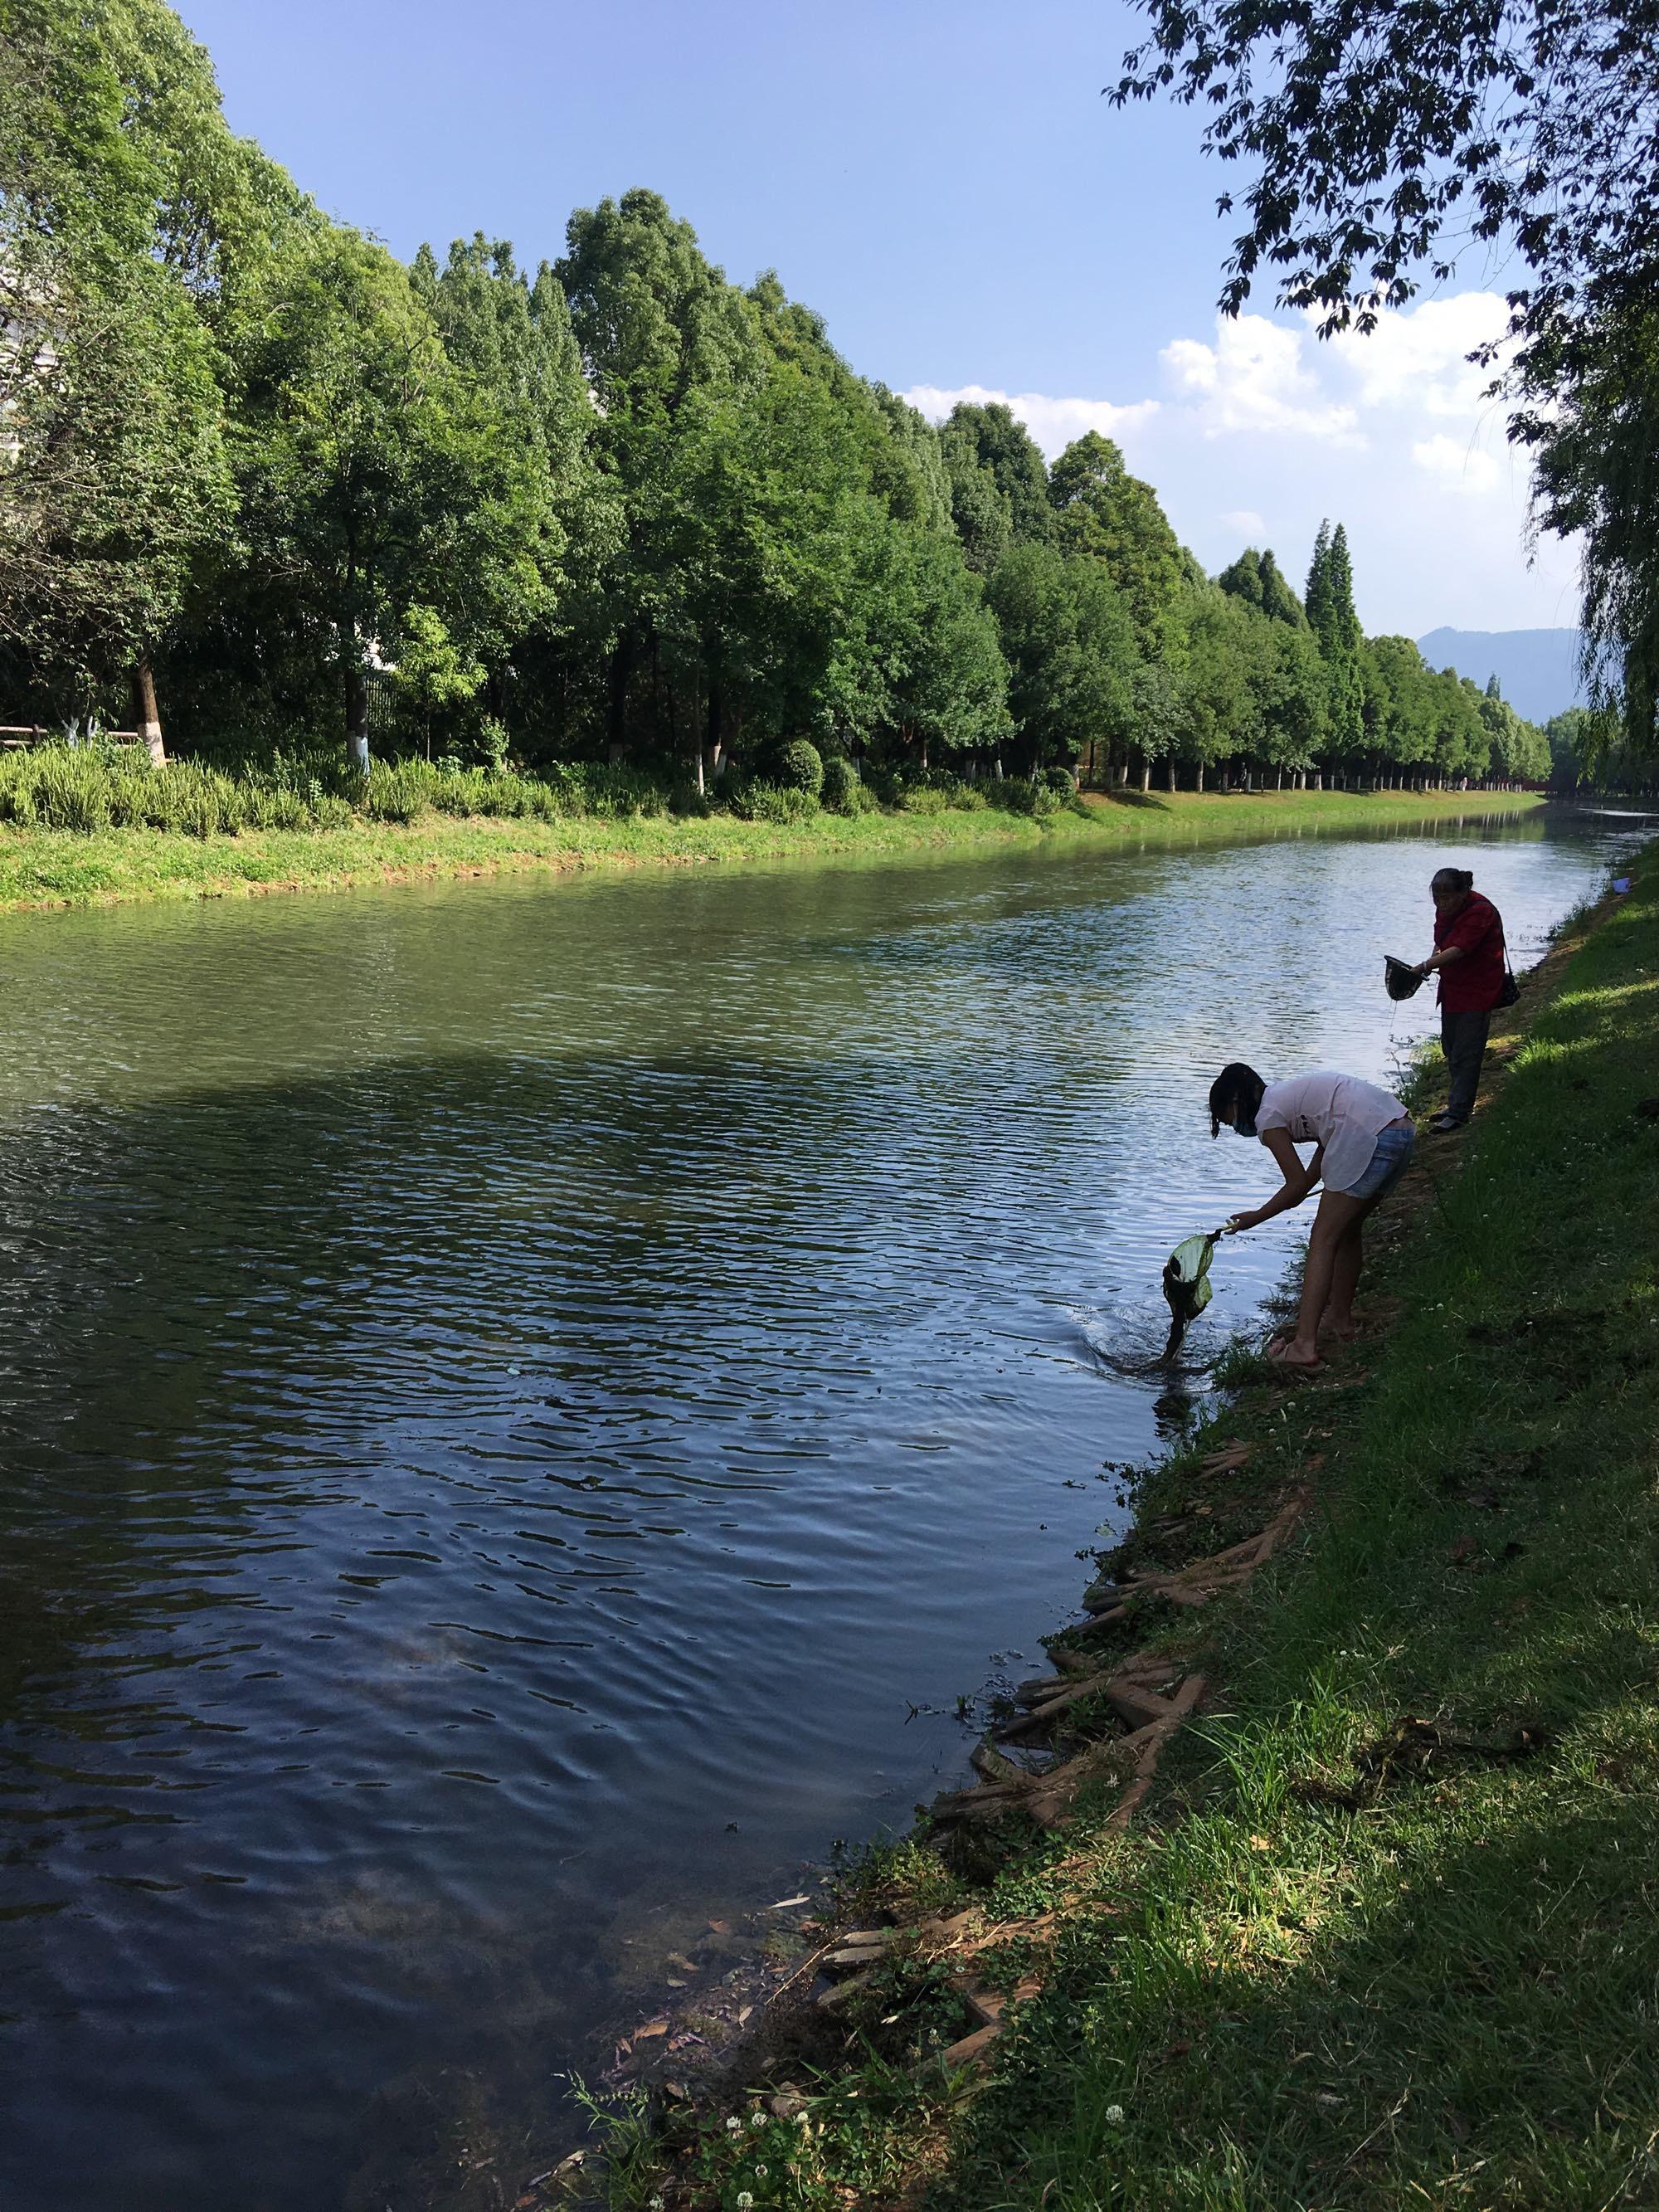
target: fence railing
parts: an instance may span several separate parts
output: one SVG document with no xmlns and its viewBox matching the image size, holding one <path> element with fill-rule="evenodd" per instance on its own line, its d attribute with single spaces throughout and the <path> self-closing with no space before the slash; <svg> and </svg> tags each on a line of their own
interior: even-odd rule
<svg viewBox="0 0 1659 2212">
<path fill-rule="evenodd" d="M 56 740 L 64 734 L 61 728 L 35 725 L 0 726 L 0 750 L 21 750 L 33 744 Z M 119 742 L 142 743 L 140 733 L 135 730 L 100 730 L 99 736 Z"/>
</svg>

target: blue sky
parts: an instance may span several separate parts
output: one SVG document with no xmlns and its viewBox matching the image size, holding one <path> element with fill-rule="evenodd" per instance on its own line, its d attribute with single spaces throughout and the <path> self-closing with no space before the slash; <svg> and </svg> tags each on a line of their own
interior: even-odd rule
<svg viewBox="0 0 1659 2212">
<path fill-rule="evenodd" d="M 374 232 L 401 253 L 477 228 L 512 240 L 525 262 L 558 253 L 568 210 L 640 184 L 660 191 L 736 280 L 768 267 L 827 318 L 832 339 L 854 366 L 937 411 L 969 388 L 1008 397 L 1050 451 L 1091 424 L 1109 431 L 1159 490 L 1176 527 L 1212 569 L 1248 542 L 1269 543 L 1298 576 L 1322 514 L 1348 522 L 1363 621 L 1370 630 L 1532 626 L 1575 619 L 1568 550 L 1547 544 L 1530 573 L 1522 544 L 1526 482 L 1461 354 L 1502 316 L 1489 269 L 1470 264 L 1448 294 L 1400 317 L 1376 340 L 1322 347 L 1300 319 L 1261 313 L 1218 332 L 1213 304 L 1230 231 L 1213 210 L 1226 176 L 1198 150 L 1199 118 L 1164 104 L 1120 112 L 1101 97 L 1138 22 L 1125 8 L 1035 0 L 1017 10 L 971 0 L 844 0 L 834 9 L 739 0 L 691 7 L 637 0 L 583 9 L 527 1 L 185 0 L 181 13 L 215 58 L 232 126 L 254 136 L 331 212 Z"/>
</svg>

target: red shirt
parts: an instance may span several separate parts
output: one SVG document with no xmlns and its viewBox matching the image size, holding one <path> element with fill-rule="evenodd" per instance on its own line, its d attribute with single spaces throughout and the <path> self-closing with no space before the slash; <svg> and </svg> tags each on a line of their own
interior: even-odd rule
<svg viewBox="0 0 1659 2212">
<path fill-rule="evenodd" d="M 1472 891 L 1460 911 L 1449 918 L 1437 910 L 1434 929 L 1435 949 L 1461 948 L 1464 957 L 1438 972 L 1440 1005 L 1449 1012 L 1488 1011 L 1498 1006 L 1505 975 L 1504 939 L 1501 917 L 1493 904 L 1478 891 Z"/>
</svg>

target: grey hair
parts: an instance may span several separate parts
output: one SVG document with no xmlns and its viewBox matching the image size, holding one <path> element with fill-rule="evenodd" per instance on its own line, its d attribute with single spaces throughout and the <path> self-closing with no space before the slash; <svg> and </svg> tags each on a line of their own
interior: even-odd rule
<svg viewBox="0 0 1659 2212">
<path fill-rule="evenodd" d="M 1474 887 L 1474 874 L 1470 872 L 1447 866 L 1437 870 L 1431 878 L 1430 888 L 1432 893 L 1468 891 Z"/>
</svg>

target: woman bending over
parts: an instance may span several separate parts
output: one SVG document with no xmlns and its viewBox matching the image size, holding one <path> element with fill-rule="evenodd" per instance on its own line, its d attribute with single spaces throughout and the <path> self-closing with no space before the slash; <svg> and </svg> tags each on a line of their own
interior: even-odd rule
<svg viewBox="0 0 1659 2212">
<path fill-rule="evenodd" d="M 1209 1101 L 1212 1139 L 1224 1123 L 1243 1137 L 1257 1137 L 1271 1153 L 1283 1177 L 1281 1188 L 1261 1207 L 1232 1215 L 1228 1226 L 1235 1231 L 1252 1228 L 1302 1203 L 1322 1178 L 1324 1188 L 1312 1228 L 1296 1330 L 1269 1343 L 1267 1357 L 1285 1367 L 1311 1368 L 1319 1364 L 1318 1334 L 1347 1340 L 1357 1332 L 1352 1307 L 1363 1263 L 1363 1222 L 1403 1173 L 1413 1158 L 1415 1130 L 1401 1101 L 1380 1088 L 1354 1077 L 1324 1070 L 1270 1084 L 1244 1063 L 1227 1065 L 1212 1086 Z M 1310 1143 L 1316 1148 L 1304 1166 L 1296 1147 Z"/>
</svg>

